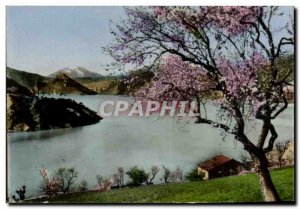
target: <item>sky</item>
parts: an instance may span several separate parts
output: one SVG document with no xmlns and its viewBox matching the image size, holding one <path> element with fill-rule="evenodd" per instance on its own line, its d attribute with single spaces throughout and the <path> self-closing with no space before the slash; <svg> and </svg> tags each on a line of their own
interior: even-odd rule
<svg viewBox="0 0 300 209">
<path fill-rule="evenodd" d="M 101 52 L 101 47 L 106 45 L 112 38 L 109 27 L 110 19 L 118 23 L 124 14 L 122 7 L 29 7 L 31 6 L 22 7 L 15 6 L 13 7 L 7 7 L 7 66 L 20 70 L 28 71 L 44 75 L 48 75 L 60 69 L 67 67 L 73 68 L 79 66 L 85 67 L 89 70 L 105 75 L 105 65 L 111 63 L 112 59 Z"/>
<path fill-rule="evenodd" d="M 55 7 L 25 6 L 7 6 L 7 66 L 17 69 L 37 73 L 43 75 L 48 75 L 58 70 L 66 67 L 73 68 L 80 66 L 101 74 L 106 74 L 105 65 L 110 63 L 112 60 L 109 56 L 102 54 L 101 47 L 106 46 L 113 38 L 109 31 L 110 19 L 114 22 L 119 22 L 125 15 L 122 7 L 105 7 L 101 6 L 95 7 L 63 7 L 59 6 Z M 287 15 L 274 19 L 274 26 L 280 25 L 289 20 Z M 293 7 L 282 7 L 281 9 L 287 14 L 292 14 Z"/>
</svg>

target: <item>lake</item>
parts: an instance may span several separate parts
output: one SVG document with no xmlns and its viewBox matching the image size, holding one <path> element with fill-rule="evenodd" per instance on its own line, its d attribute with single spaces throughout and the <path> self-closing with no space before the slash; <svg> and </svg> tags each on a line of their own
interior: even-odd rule
<svg viewBox="0 0 300 209">
<path fill-rule="evenodd" d="M 9 196 L 15 193 L 16 188 L 26 184 L 27 189 L 26 197 L 41 194 L 39 187 L 42 179 L 39 174 L 39 168 L 45 167 L 52 171 L 60 167 L 75 167 L 79 174 L 77 183 L 84 179 L 88 182 L 90 189 L 96 185 L 96 175 L 100 174 L 106 178 L 116 172 L 117 167 L 122 166 L 125 170 L 136 165 L 149 171 L 152 165 L 164 166 L 174 169 L 179 165 L 185 174 L 199 162 L 218 154 L 223 154 L 238 160 L 240 155 L 243 150 L 241 145 L 228 136 L 223 140 L 218 130 L 206 125 L 195 124 L 191 121 L 179 120 L 169 117 L 161 118 L 153 117 L 108 117 L 95 124 L 83 127 L 20 133 L 7 133 L 8 187 Z M 294 108 L 292 104 L 274 123 L 279 135 L 278 140 L 294 139 Z M 95 96 L 62 96 L 82 103 L 91 109 L 98 112 L 101 102 L 105 100 L 128 100 L 128 97 L 93 95 Z M 247 127 L 247 135 L 255 141 L 260 125 Z M 215 117 L 216 111 L 214 106 L 210 105 L 207 107 L 209 117 Z M 157 184 L 163 173 L 160 171 L 156 180 Z"/>
</svg>

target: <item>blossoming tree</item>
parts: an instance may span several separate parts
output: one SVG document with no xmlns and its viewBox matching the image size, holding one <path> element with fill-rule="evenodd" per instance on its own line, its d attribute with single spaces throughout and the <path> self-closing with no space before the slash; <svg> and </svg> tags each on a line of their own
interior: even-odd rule
<svg viewBox="0 0 300 209">
<path fill-rule="evenodd" d="M 273 149 L 274 143 L 278 136 L 272 121 L 287 108 L 288 103 L 284 93 L 284 88 L 289 84 L 287 79 L 293 71 L 289 70 L 279 73 L 276 63 L 283 56 L 288 53 L 293 53 L 294 37 L 293 13 L 288 17 L 281 8 L 275 7 L 174 7 L 141 7 L 125 8 L 127 19 L 116 25 L 111 31 L 115 38 L 113 43 L 103 50 L 116 60 L 112 65 L 115 69 L 120 65 L 138 66 L 150 69 L 159 66 L 159 71 L 151 83 L 137 93 L 137 98 L 145 98 L 155 100 L 180 100 L 191 101 L 204 91 L 211 90 L 219 92 L 218 103 L 221 111 L 233 122 L 229 124 L 221 120 L 212 120 L 200 115 L 196 122 L 202 124 L 207 124 L 233 135 L 243 146 L 255 160 L 257 173 L 260 178 L 261 191 L 265 201 L 281 201 L 270 176 L 266 154 Z M 259 138 L 255 139 L 249 138 L 244 131 L 247 120 L 252 117 L 262 122 Z M 274 24 L 282 15 L 286 21 L 281 27 Z"/>
</svg>

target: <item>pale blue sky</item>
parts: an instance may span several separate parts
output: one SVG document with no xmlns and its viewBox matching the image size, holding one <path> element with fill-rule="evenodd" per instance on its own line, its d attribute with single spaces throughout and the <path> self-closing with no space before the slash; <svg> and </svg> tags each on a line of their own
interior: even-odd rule
<svg viewBox="0 0 300 209">
<path fill-rule="evenodd" d="M 124 12 L 122 7 L 66 7 L 11 6 L 7 8 L 7 66 L 18 69 L 38 73 L 43 75 L 47 75 L 65 67 L 74 67 L 81 66 L 98 73 L 104 74 L 105 65 L 111 62 L 111 58 L 102 54 L 101 47 L 107 45 L 112 39 L 109 28 L 109 21 L 119 22 L 124 16 Z M 273 23 L 275 27 L 288 21 L 288 14 L 292 14 L 294 7 L 281 7 L 285 15 L 275 19 Z"/>
<path fill-rule="evenodd" d="M 47 75 L 61 68 L 81 66 L 98 73 L 104 73 L 104 65 L 110 62 L 110 58 L 102 54 L 101 47 L 106 45 L 111 39 L 109 27 L 109 20 L 119 21 L 124 14 L 122 7 L 28 7 L 7 7 L 7 65 L 14 68 L 18 69 Z"/>
</svg>

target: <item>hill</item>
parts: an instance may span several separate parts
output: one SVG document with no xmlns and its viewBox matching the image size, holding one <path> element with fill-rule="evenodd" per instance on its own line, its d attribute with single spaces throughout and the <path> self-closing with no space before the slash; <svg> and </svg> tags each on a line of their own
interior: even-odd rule
<svg viewBox="0 0 300 209">
<path fill-rule="evenodd" d="M 97 192 L 75 193 L 63 196 L 55 197 L 49 200 L 49 203 L 219 203 L 242 202 L 262 202 L 262 199 L 259 187 L 259 181 L 257 175 L 253 174 L 247 174 L 249 175 L 233 176 L 210 180 L 206 181 L 194 182 L 172 183 L 160 185 L 145 186 L 129 189 L 113 190 L 101 193 Z M 291 167 L 278 170 L 272 170 L 271 175 L 275 185 L 283 201 L 295 202 L 294 193 L 294 167 Z"/>
<path fill-rule="evenodd" d="M 33 94 L 30 90 L 23 86 L 18 83 L 12 79 L 8 78 L 6 78 L 6 84 L 7 90 L 6 88 L 7 94 L 21 95 L 32 96 L 33 96 Z"/>
<path fill-rule="evenodd" d="M 83 78 L 76 78 L 75 80 L 84 86 L 92 90 L 97 92 L 98 94 L 117 95 L 128 95 L 135 92 L 136 91 L 142 87 L 145 83 L 150 81 L 154 76 L 153 72 L 141 69 L 142 70 L 139 70 L 133 71 L 126 75 L 120 76 L 109 76 L 98 78 L 91 78 L 87 77 Z M 126 82 L 129 81 L 134 81 L 129 83 Z"/>
<path fill-rule="evenodd" d="M 57 128 L 63 128 L 76 127 L 80 126 L 87 125 L 99 122 L 102 118 L 93 111 L 81 104 L 79 104 L 72 100 L 68 99 L 63 99 L 45 98 L 21 96 L 11 95 L 7 95 L 7 110 L 6 114 L 7 126 L 8 131 L 33 131 L 50 129 Z"/>
<path fill-rule="evenodd" d="M 119 93 L 120 78 L 109 77 L 101 78 L 90 78 L 84 77 L 86 78 L 76 78 L 75 80 L 82 85 L 89 89 L 98 93 L 98 94 L 109 95 L 118 95 Z"/>
<path fill-rule="evenodd" d="M 58 74 L 54 77 L 50 78 L 46 77 L 36 74 L 18 70 L 7 67 L 7 93 L 12 94 L 23 95 L 27 95 L 31 94 L 31 95 L 39 93 L 50 94 L 86 94 L 90 95 L 97 94 L 96 92 L 82 85 L 73 79 L 62 73 Z"/>
<path fill-rule="evenodd" d="M 86 94 L 90 95 L 97 94 L 96 92 L 82 85 L 73 79 L 62 73 L 61 73 L 52 78 L 49 79 L 45 85 L 39 91 L 39 93 L 48 94 Z"/>
<path fill-rule="evenodd" d="M 93 72 L 92 72 L 82 67 L 78 67 L 73 69 L 69 68 L 64 68 L 57 71 L 56 72 L 49 75 L 47 76 L 50 77 L 55 77 L 60 74 L 62 73 L 70 77 L 71 78 L 81 78 L 85 77 L 98 78 L 103 76 L 97 73 Z"/>
<path fill-rule="evenodd" d="M 9 67 L 6 67 L 6 74 L 7 78 L 14 80 L 15 82 L 31 91 L 33 93 L 36 86 L 41 86 L 48 81 L 49 78 L 33 73 L 22 71 L 17 70 Z"/>
<path fill-rule="evenodd" d="M 133 93 L 137 91 L 148 82 L 150 82 L 153 77 L 154 77 L 154 73 L 151 71 L 143 69 L 138 69 L 140 70 L 133 71 L 129 73 L 126 77 L 121 80 L 119 87 L 119 93 L 122 94 L 129 95 L 127 94 Z M 129 83 L 127 82 L 130 81 Z"/>
<path fill-rule="evenodd" d="M 132 71 L 131 73 L 121 76 L 104 76 L 91 72 L 79 67 L 75 69 L 66 68 L 49 75 L 51 77 L 47 77 L 36 74 L 18 70 L 7 67 L 7 81 L 8 93 L 13 93 L 15 90 L 27 94 L 27 90 L 34 94 L 40 93 L 47 94 L 92 94 L 115 95 L 128 95 L 136 91 L 152 79 L 154 75 L 151 71 L 141 70 Z M 79 75 L 84 77 L 78 77 L 78 71 L 83 72 Z M 130 83 L 126 82 L 131 80 L 135 81 Z"/>
</svg>

